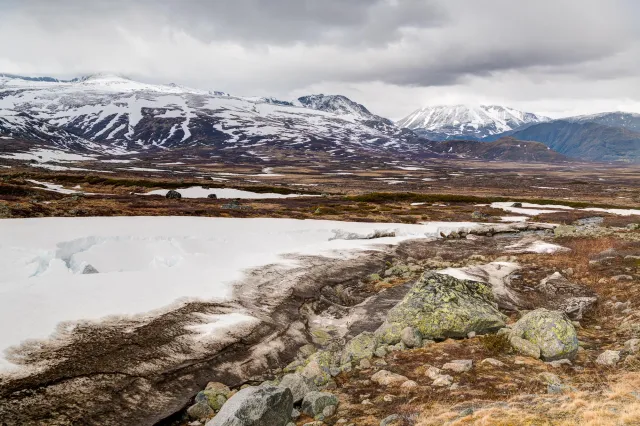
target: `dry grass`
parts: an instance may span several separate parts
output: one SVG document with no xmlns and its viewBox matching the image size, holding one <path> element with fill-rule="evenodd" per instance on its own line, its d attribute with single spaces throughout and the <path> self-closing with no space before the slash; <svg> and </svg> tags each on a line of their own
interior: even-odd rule
<svg viewBox="0 0 640 426">
<path fill-rule="evenodd" d="M 460 416 L 459 412 L 443 405 L 436 406 L 429 410 L 423 412 L 416 426 L 434 426 L 446 423 L 452 425 L 509 425 L 515 426 L 548 425 L 569 426 L 574 425 L 597 426 L 632 425 L 640 425 L 640 399 L 634 392 L 640 392 L 640 373 L 627 373 L 614 378 L 609 388 L 602 393 L 577 392 L 559 396 L 541 395 L 513 397 L 502 404 L 488 404 L 465 416 Z"/>
</svg>

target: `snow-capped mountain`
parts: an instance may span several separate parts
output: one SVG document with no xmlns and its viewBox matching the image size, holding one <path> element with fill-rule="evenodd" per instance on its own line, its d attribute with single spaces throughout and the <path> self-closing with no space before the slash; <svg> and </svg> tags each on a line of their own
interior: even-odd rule
<svg viewBox="0 0 640 426">
<path fill-rule="evenodd" d="M 434 140 L 468 139 L 479 140 L 485 137 L 510 131 L 526 125 L 547 121 L 546 117 L 501 106 L 489 105 L 474 106 L 457 105 L 453 106 L 430 106 L 419 109 L 396 123 L 400 127 L 411 129 L 428 138 Z"/>
<path fill-rule="evenodd" d="M 88 150 L 112 153 L 202 146 L 228 150 L 254 148 L 279 148 L 322 151 L 341 150 L 383 150 L 395 148 L 415 149 L 417 137 L 412 132 L 399 128 L 390 121 L 374 115 L 362 106 L 342 96 L 307 96 L 293 102 L 280 101 L 272 98 L 246 98 L 232 96 L 222 92 L 203 91 L 173 84 L 159 85 L 138 82 L 120 76 L 99 74 L 69 81 L 50 79 L 35 79 L 6 75 L 0 76 L 0 136 L 48 143 L 69 149 L 81 146 Z"/>
</svg>

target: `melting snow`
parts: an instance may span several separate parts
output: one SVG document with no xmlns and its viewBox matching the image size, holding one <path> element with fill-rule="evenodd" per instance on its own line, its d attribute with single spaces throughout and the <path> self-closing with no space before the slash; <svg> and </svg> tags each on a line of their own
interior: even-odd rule
<svg viewBox="0 0 640 426">
<path fill-rule="evenodd" d="M 381 224 L 328 221 L 281 219 L 240 219 L 184 217 L 101 217 L 97 218 L 49 218 L 0 220 L 0 324 L 16 324 L 0 328 L 0 372 L 19 369 L 5 350 L 29 339 L 61 338 L 78 321 L 94 321 L 131 315 L 150 315 L 172 309 L 190 300 L 223 301 L 232 299 L 233 283 L 243 278 L 247 269 L 277 263 L 291 264 L 292 260 L 284 260 L 283 254 L 318 255 L 345 257 L 345 250 L 372 250 L 378 244 L 394 244 L 410 238 L 437 238 L 440 232 L 473 228 L 475 223 L 384 224 L 393 230 L 395 237 L 360 240 L 332 239 L 337 232 L 367 235 L 375 233 Z M 230 317 L 209 319 L 210 326 L 199 326 L 193 330 L 203 335 L 220 326 L 228 326 L 247 319 L 240 313 Z M 92 266 L 98 273 L 82 274 L 88 265 Z"/>
</svg>

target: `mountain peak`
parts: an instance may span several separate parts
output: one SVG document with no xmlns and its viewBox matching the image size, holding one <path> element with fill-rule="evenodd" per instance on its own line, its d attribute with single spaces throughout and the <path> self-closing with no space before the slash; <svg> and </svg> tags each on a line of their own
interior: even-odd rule
<svg viewBox="0 0 640 426">
<path fill-rule="evenodd" d="M 420 108 L 398 122 L 398 126 L 408 128 L 416 131 L 427 137 L 437 140 L 464 139 L 480 139 L 489 136 L 513 130 L 528 124 L 547 121 L 547 118 L 530 113 L 499 105 L 440 105 Z"/>
<path fill-rule="evenodd" d="M 298 98 L 296 104 L 308 108 L 333 113 L 339 115 L 350 115 L 362 119 L 377 119 L 378 117 L 371 113 L 367 108 L 360 104 L 355 102 L 343 95 L 333 95 L 315 94 Z"/>
</svg>

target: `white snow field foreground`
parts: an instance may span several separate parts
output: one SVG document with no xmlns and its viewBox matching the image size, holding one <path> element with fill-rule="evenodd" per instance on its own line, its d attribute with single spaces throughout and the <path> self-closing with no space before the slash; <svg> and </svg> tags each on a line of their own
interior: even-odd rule
<svg viewBox="0 0 640 426">
<path fill-rule="evenodd" d="M 97 217 L 93 218 L 45 218 L 0 220 L 0 326 L 0 374 L 21 374 L 19 365 L 11 361 L 11 349 L 31 339 L 63 338 L 80 321 L 112 320 L 122 316 L 150 317 L 176 308 L 188 301 L 227 301 L 233 299 L 233 283 L 239 281 L 248 269 L 272 264 L 295 265 L 296 261 L 282 255 L 293 254 L 344 257 L 346 251 L 373 249 L 379 244 L 395 244 L 405 239 L 437 237 L 442 232 L 474 228 L 478 223 L 459 223 L 391 224 L 261 218 L 253 219 L 178 217 Z M 191 327 L 206 336 L 214 336 L 216 329 L 255 319 L 240 312 L 230 314 L 212 316 Z M 395 237 L 373 238 L 395 232 Z"/>
</svg>

